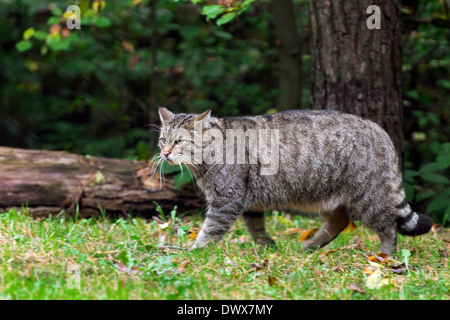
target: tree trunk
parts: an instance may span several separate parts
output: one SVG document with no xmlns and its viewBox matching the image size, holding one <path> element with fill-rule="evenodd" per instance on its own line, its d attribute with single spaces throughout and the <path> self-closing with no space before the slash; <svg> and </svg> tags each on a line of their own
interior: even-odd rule
<svg viewBox="0 0 450 320">
<path fill-rule="evenodd" d="M 379 124 L 387 131 L 393 141 L 402 164 L 403 135 L 402 72 L 401 32 L 400 27 L 400 5 L 398 0 L 310 0 L 312 37 L 311 42 L 311 77 L 312 85 L 310 97 L 311 109 L 334 109 L 358 115 L 370 119 Z M 381 11 L 381 29 L 369 29 L 366 24 L 367 19 L 372 15 L 365 12 L 370 5 L 378 5 Z"/>
<path fill-rule="evenodd" d="M 72 215 L 78 208 L 80 217 L 100 215 L 100 208 L 108 214 L 114 214 L 150 217 L 156 214 L 154 201 L 160 205 L 167 214 L 177 205 L 179 213 L 202 208 L 203 203 L 201 195 L 194 190 L 191 184 L 185 184 L 179 190 L 173 186 L 174 176 L 166 176 L 161 191 L 158 173 L 152 179 L 147 163 L 130 160 L 113 159 L 90 157 L 62 152 L 42 150 L 28 150 L 0 147 L 0 212 L 4 212 L 10 208 L 17 208 L 28 207 L 31 214 L 36 215 L 57 214 L 63 210 Z"/>
<path fill-rule="evenodd" d="M 300 108 L 301 92 L 301 43 L 297 27 L 292 0 L 271 0 L 271 5 L 274 18 L 275 29 L 280 48 L 279 55 L 279 86 L 278 103 L 277 107 L 279 111 Z"/>
</svg>

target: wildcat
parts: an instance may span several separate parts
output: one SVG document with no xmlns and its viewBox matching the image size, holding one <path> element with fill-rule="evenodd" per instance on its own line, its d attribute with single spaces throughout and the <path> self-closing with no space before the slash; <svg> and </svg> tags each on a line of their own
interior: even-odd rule
<svg viewBox="0 0 450 320">
<path fill-rule="evenodd" d="M 353 215 L 365 225 L 376 232 L 381 242 L 380 252 L 390 255 L 397 251 L 397 232 L 406 235 L 419 235 L 428 232 L 432 225 L 431 219 L 425 215 L 413 212 L 406 200 L 402 177 L 393 143 L 385 131 L 374 122 L 352 115 L 330 110 L 296 110 L 267 115 L 218 118 L 211 116 L 210 110 L 200 114 L 175 114 L 164 108 L 158 108 L 161 121 L 159 144 L 161 150 L 159 161 L 167 161 L 173 164 L 185 164 L 194 175 L 195 181 L 205 195 L 207 203 L 206 218 L 193 247 L 198 249 L 211 241 L 219 241 L 241 215 L 252 238 L 261 244 L 270 245 L 275 243 L 265 231 L 264 212 L 269 209 L 294 209 L 319 213 L 324 220 L 324 224 L 311 239 L 304 242 L 304 248 L 311 249 L 322 247 L 334 239 L 349 223 L 349 216 Z M 225 138 L 229 132 L 251 132 L 276 132 L 275 139 L 261 139 L 262 143 L 251 143 L 249 134 L 236 143 L 234 136 L 231 143 Z M 236 161 L 239 153 L 228 147 L 234 144 L 246 158 Z M 279 162 L 276 170 L 262 171 L 270 167 L 271 163 Z M 273 161 L 259 157 L 263 151 L 271 157 Z M 211 147 L 214 141 L 220 142 Z"/>
</svg>

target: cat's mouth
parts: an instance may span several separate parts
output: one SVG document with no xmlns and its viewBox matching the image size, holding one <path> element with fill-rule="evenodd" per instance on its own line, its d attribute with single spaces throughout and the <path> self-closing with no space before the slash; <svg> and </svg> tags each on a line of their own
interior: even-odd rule
<svg viewBox="0 0 450 320">
<path fill-rule="evenodd" d="M 170 164 L 172 165 L 176 165 L 177 164 L 175 160 L 176 160 L 172 154 L 164 155 L 166 154 L 161 154 L 162 159 L 166 161 Z"/>
</svg>

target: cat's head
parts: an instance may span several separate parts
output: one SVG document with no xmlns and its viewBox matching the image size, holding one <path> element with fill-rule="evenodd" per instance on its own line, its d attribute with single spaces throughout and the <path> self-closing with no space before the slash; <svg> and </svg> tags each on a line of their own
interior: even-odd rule
<svg viewBox="0 0 450 320">
<path fill-rule="evenodd" d="M 199 135 L 201 136 L 204 130 L 210 128 L 211 110 L 208 110 L 199 115 L 195 114 L 175 114 L 165 108 L 160 107 L 158 110 L 161 122 L 161 126 L 158 144 L 160 148 L 160 156 L 162 160 L 167 160 L 170 164 L 181 165 L 179 164 L 192 165 L 193 163 L 194 149 L 196 141 L 195 137 Z"/>
</svg>

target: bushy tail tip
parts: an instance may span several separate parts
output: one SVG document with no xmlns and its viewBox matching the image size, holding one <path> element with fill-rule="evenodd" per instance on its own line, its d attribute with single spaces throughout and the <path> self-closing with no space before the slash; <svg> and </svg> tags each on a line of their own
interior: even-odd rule
<svg viewBox="0 0 450 320">
<path fill-rule="evenodd" d="M 431 218 L 423 214 L 420 214 L 412 211 L 405 217 L 397 218 L 397 224 L 398 230 L 401 234 L 410 236 L 421 235 L 426 233 L 430 231 L 432 226 L 432 222 Z"/>
</svg>

